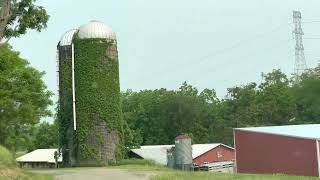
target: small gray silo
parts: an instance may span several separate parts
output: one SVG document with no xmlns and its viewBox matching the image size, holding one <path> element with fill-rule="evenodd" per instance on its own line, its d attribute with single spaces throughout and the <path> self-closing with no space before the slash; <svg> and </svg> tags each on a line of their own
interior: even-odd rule
<svg viewBox="0 0 320 180">
<path fill-rule="evenodd" d="M 175 138 L 175 160 L 176 168 L 179 169 L 188 171 L 191 170 L 192 166 L 192 146 L 191 139 L 189 136 L 185 135 L 181 135 Z"/>
</svg>

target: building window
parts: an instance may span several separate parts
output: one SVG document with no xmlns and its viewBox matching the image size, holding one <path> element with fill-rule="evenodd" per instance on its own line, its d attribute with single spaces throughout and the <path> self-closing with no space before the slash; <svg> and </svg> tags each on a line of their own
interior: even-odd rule
<svg viewBox="0 0 320 180">
<path fill-rule="evenodd" d="M 222 158 L 223 157 L 223 153 L 221 152 L 217 152 L 217 156 L 218 158 Z"/>
</svg>

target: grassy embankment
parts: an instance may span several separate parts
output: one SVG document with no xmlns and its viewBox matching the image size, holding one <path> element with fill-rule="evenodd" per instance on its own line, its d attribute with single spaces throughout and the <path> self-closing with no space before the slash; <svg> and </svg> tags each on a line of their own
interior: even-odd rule
<svg viewBox="0 0 320 180">
<path fill-rule="evenodd" d="M 45 175 L 37 175 L 30 173 L 28 173 L 18 168 L 15 161 L 13 156 L 8 150 L 1 146 L 0 147 L 0 180 L 16 180 L 14 179 L 21 180 L 53 180 L 53 178 L 49 176 Z"/>
<path fill-rule="evenodd" d="M 157 165 L 150 161 L 142 160 L 124 160 L 119 166 L 115 166 L 115 168 L 125 169 L 131 171 L 140 171 L 149 172 L 155 175 L 150 180 L 317 180 L 320 178 L 312 177 L 300 177 L 296 176 L 276 175 L 259 175 L 235 174 L 237 175 L 231 174 L 218 173 L 204 172 L 185 172 L 173 170 L 167 168 L 159 165 Z"/>
</svg>

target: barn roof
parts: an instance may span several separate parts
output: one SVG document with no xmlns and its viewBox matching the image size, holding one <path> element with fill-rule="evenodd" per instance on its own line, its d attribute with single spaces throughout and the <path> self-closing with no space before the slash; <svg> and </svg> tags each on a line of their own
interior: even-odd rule
<svg viewBox="0 0 320 180">
<path fill-rule="evenodd" d="M 168 149 L 175 146 L 173 145 L 144 145 L 146 146 L 141 146 L 140 149 L 144 149 L 157 148 L 166 148 Z"/>
<path fill-rule="evenodd" d="M 142 145 L 140 149 L 131 149 L 131 151 L 138 155 L 142 158 L 144 159 L 156 161 L 154 162 L 164 165 L 167 163 L 167 149 L 169 149 L 171 148 L 166 146 L 150 147 L 144 147 Z"/>
<path fill-rule="evenodd" d="M 167 150 L 175 146 L 173 145 L 149 145 L 145 146 L 142 146 L 138 149 L 132 149 L 130 150 L 141 157 L 141 158 L 155 161 L 156 162 L 163 165 L 167 164 Z M 226 147 L 229 148 L 233 149 L 233 148 L 220 143 L 216 143 L 212 144 L 193 144 L 192 147 L 192 158 L 194 159 L 217 147 L 221 145 Z"/>
<path fill-rule="evenodd" d="M 231 149 L 233 149 L 233 148 L 223 144 L 219 143 L 215 143 L 213 144 L 196 144 L 192 145 L 192 158 L 194 159 L 198 157 L 215 148 L 221 145 Z"/>
<path fill-rule="evenodd" d="M 320 139 L 320 124 L 306 124 L 304 125 L 295 125 L 275 126 L 261 127 L 241 128 L 237 128 L 234 130 L 238 130 L 247 131 L 261 133 L 271 134 L 278 135 L 286 136 L 303 138 L 310 139 Z"/>
<path fill-rule="evenodd" d="M 20 157 L 15 160 L 18 162 L 42 162 L 51 163 L 55 163 L 54 154 L 55 151 L 58 151 L 58 149 L 37 149 Z M 62 162 L 62 156 L 60 156 L 58 160 L 58 162 Z"/>
</svg>

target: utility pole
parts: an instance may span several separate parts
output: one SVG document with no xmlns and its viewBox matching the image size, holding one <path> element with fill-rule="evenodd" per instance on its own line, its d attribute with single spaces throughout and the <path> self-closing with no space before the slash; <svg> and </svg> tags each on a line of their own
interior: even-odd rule
<svg viewBox="0 0 320 180">
<path fill-rule="evenodd" d="M 298 81 L 299 77 L 302 73 L 304 73 L 307 68 L 304 52 L 304 49 L 302 37 L 304 34 L 302 30 L 301 23 L 301 12 L 299 11 L 293 11 L 293 20 L 294 28 L 293 33 L 296 44 L 295 45 L 295 57 L 294 72 L 295 80 Z"/>
</svg>

